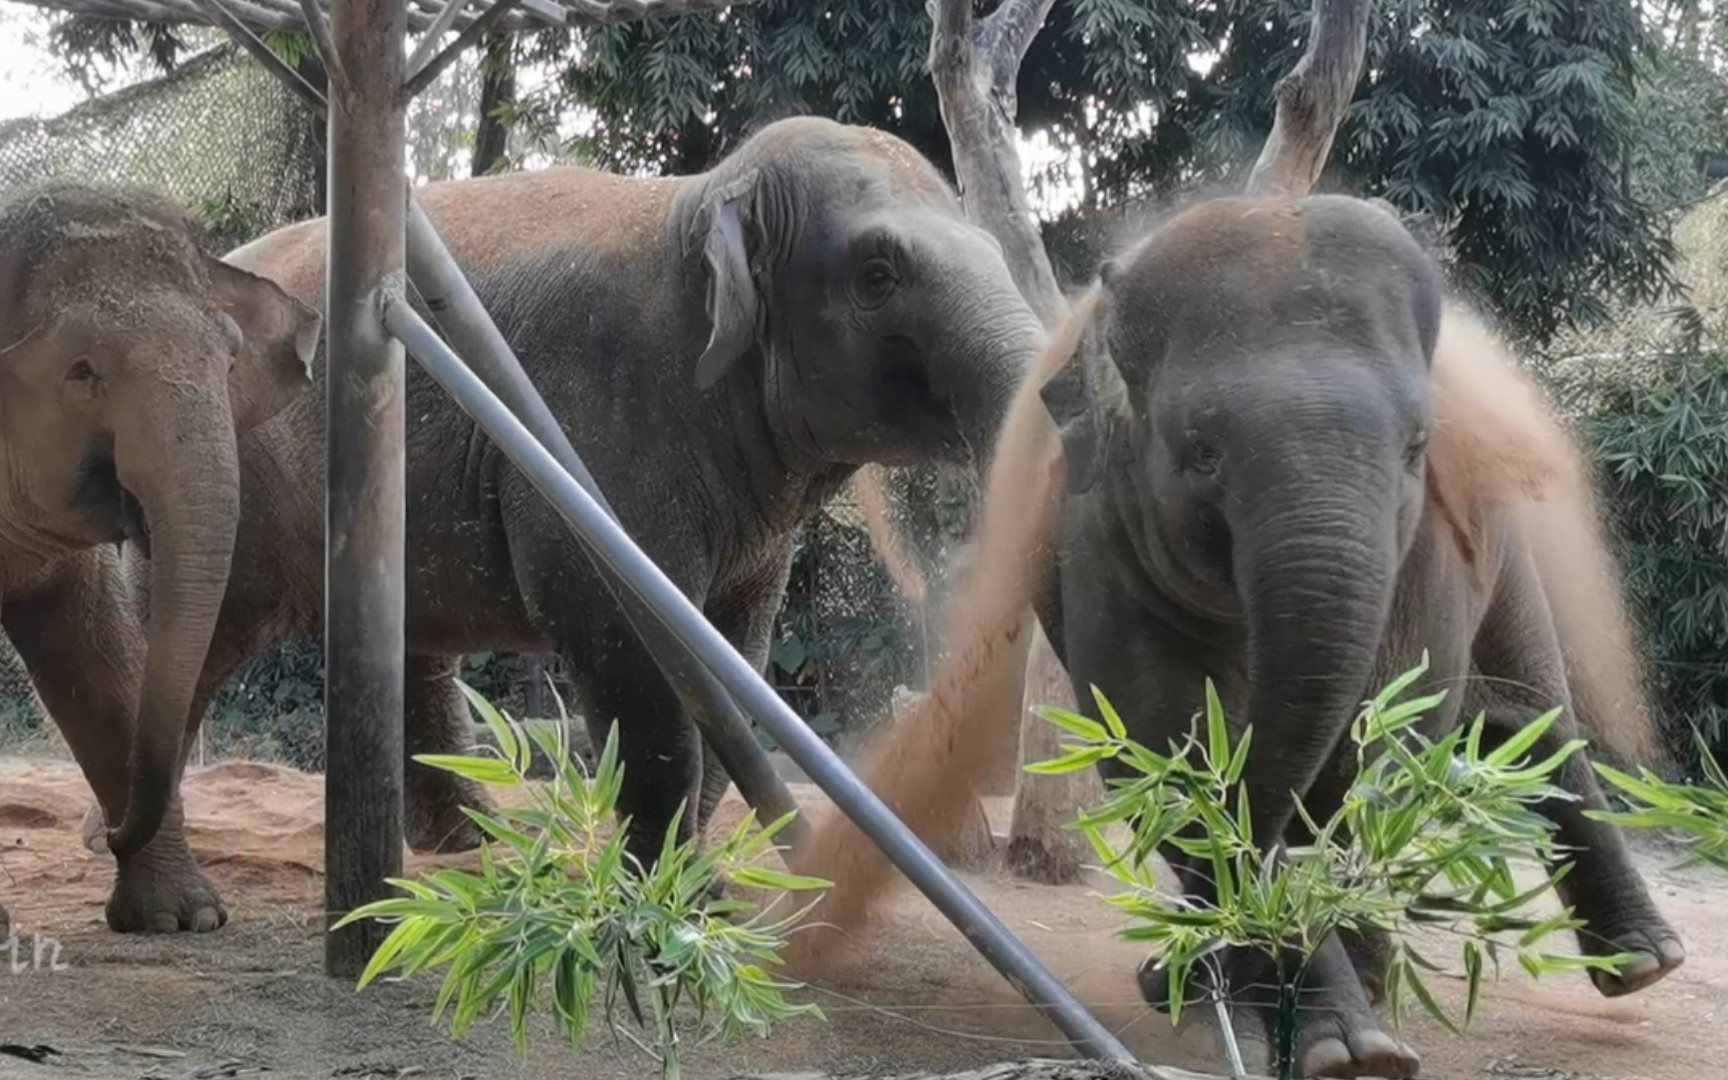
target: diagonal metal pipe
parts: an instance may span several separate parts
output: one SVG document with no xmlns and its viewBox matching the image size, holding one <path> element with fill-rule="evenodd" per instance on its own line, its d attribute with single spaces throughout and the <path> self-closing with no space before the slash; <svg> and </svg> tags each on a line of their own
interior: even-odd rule
<svg viewBox="0 0 1728 1080">
<path fill-rule="evenodd" d="M 593 479 L 430 222 L 413 199 L 411 185 L 406 192 L 408 209 L 407 266 L 410 281 L 463 354 L 474 357 L 477 371 L 559 461 L 615 519 Z M 753 735 L 746 717 L 709 671 L 632 602 L 632 593 L 620 589 L 602 565 L 599 572 L 662 672 L 696 720 L 708 742 L 749 805 L 764 819 L 775 820 L 796 809 L 796 802 Z M 248 50 L 320 114 L 328 117 L 327 99 L 238 20 L 225 22 L 231 37 Z M 783 833 L 795 856 L 810 836 L 808 825 L 799 817 Z M 221 0 L 198 0 L 221 16 Z"/>
<path fill-rule="evenodd" d="M 1132 1055 L 892 812 L 790 708 L 657 566 L 643 553 L 582 484 L 572 477 L 505 403 L 474 373 L 404 298 L 388 299 L 383 314 L 385 328 L 404 344 L 421 367 L 465 410 L 576 532 L 593 557 L 608 567 L 642 600 L 657 622 L 691 653 L 700 656 L 726 689 L 749 709 L 841 811 L 854 821 L 966 937 L 976 949 L 1087 1057 L 1133 1061 Z"/>
<path fill-rule="evenodd" d="M 470 358 L 471 369 L 615 523 L 617 517 L 556 419 L 421 208 L 410 199 L 407 226 L 407 267 L 410 281 L 458 354 Z M 776 820 L 796 808 L 796 802 L 751 731 L 747 717 L 705 664 L 674 638 L 607 566 L 597 561 L 595 565 L 644 645 L 694 717 L 746 802 L 765 820 Z M 809 837 L 809 826 L 799 817 L 784 833 L 795 857 Z"/>
</svg>

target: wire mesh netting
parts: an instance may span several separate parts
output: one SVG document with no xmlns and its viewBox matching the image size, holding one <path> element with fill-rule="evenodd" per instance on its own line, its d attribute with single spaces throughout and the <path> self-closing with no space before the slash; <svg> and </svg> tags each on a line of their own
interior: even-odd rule
<svg viewBox="0 0 1728 1080">
<path fill-rule="evenodd" d="M 210 219 L 217 240 L 231 246 L 266 230 L 316 214 L 321 155 L 315 126 L 306 109 L 272 74 L 229 44 L 201 52 L 172 73 L 87 102 L 47 121 L 29 118 L 0 123 L 0 197 L 21 186 L 53 178 L 142 185 L 173 198 Z"/>
</svg>

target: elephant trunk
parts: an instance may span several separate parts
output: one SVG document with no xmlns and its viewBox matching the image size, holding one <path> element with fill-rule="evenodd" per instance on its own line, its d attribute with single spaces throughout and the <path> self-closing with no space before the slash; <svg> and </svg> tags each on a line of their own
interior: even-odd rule
<svg viewBox="0 0 1728 1080">
<path fill-rule="evenodd" d="M 238 458 L 227 387 L 219 381 L 206 392 L 200 387 L 197 403 L 176 399 L 168 409 L 139 411 L 162 422 L 155 430 L 116 432 L 115 461 L 118 478 L 143 508 L 150 536 L 151 576 L 146 666 L 134 733 L 128 801 L 122 823 L 108 835 L 110 849 L 122 860 L 137 853 L 155 838 L 172 805 L 182 766 L 182 738 L 227 587 L 239 516 Z M 186 387 L 169 385 L 162 389 L 184 391 Z"/>
<path fill-rule="evenodd" d="M 1232 519 L 1234 573 L 1247 617 L 1250 696 L 1247 718 L 1255 733 L 1245 778 L 1254 795 L 1251 808 L 1253 833 L 1263 845 L 1282 842 L 1294 812 L 1294 798 L 1304 794 L 1330 759 L 1364 699 L 1391 607 L 1399 557 L 1395 489 L 1372 463 L 1350 463 L 1349 451 L 1339 446 L 1337 454 L 1264 455 L 1256 464 L 1257 471 L 1278 473 L 1253 480 L 1255 495 Z M 1322 470 L 1315 462 L 1332 461 Z"/>
<path fill-rule="evenodd" d="M 961 435 L 971 452 L 981 486 L 987 483 L 989 465 L 1012 402 L 1021 382 L 1032 369 L 1047 342 L 1044 333 L 1029 310 L 1022 310 L 983 326 L 972 328 L 957 338 L 954 369 L 967 375 L 945 390 L 953 407 Z"/>
</svg>

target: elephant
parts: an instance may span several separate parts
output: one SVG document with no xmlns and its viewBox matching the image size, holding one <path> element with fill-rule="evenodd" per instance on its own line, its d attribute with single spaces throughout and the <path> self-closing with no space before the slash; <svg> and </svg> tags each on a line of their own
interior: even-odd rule
<svg viewBox="0 0 1728 1080">
<path fill-rule="evenodd" d="M 215 929 L 227 915 L 198 873 L 184 837 L 175 784 L 139 785 L 140 778 L 179 775 L 186 754 L 181 741 L 230 571 L 240 508 L 237 438 L 312 391 L 309 364 L 321 330 L 322 316 L 272 283 L 204 251 L 197 219 L 150 190 L 53 182 L 15 193 L 0 208 L 0 529 L 0 620 L 113 828 L 106 838 L 118 867 L 105 918 L 115 930 Z M 121 546 L 149 551 L 154 611 L 139 619 Z"/>
<path fill-rule="evenodd" d="M 758 671 L 764 668 L 800 525 L 866 463 L 973 462 L 987 455 L 1005 409 L 1044 342 L 1044 327 L 1015 287 L 998 242 L 966 219 L 951 186 L 908 144 L 879 130 L 798 116 L 762 127 L 705 174 L 644 180 L 571 166 L 428 184 L 416 196 L 635 541 Z M 728 784 L 673 690 L 658 671 L 565 523 L 436 383 L 411 368 L 407 383 L 406 752 L 456 752 L 471 742 L 466 706 L 453 680 L 461 654 L 485 650 L 563 654 L 596 746 L 617 720 L 632 853 L 651 862 L 681 806 L 680 838 L 690 837 Z M 318 391 L 240 440 L 240 550 L 189 721 L 195 730 L 212 695 L 243 660 L 284 639 L 318 632 L 323 613 L 323 360 L 314 364 Z M 480 841 L 460 807 L 486 807 L 484 791 L 412 760 L 405 763 L 405 837 L 413 850 L 464 851 Z M 328 225 L 322 218 L 282 228 L 228 254 L 229 260 L 315 305 L 323 292 Z"/>
<path fill-rule="evenodd" d="M 1495 744 L 1556 705 L 1567 711 L 1531 754 L 1540 760 L 1583 730 L 1614 746 L 1645 743 L 1647 719 L 1603 681 L 1613 674 L 1566 662 L 1569 651 L 1584 655 L 1597 628 L 1558 621 L 1532 510 L 1557 471 L 1539 437 L 1505 450 L 1480 437 L 1499 396 L 1451 354 L 1472 346 L 1432 259 L 1390 213 L 1347 195 L 1215 199 L 1185 209 L 1104 265 L 1065 335 L 1074 347 L 1027 381 L 1059 434 L 1062 488 L 1033 605 L 1088 712 L 1103 720 L 1089 688 L 1104 692 L 1136 740 L 1156 750 L 1187 735 L 1210 679 L 1234 725 L 1255 732 L 1244 775 L 1253 835 L 1295 845 L 1308 841 L 1294 798 L 1319 822 L 1335 812 L 1355 771 L 1354 746 L 1344 737 L 1361 703 L 1428 655 L 1430 667 L 1411 693 L 1451 690 L 1430 722 L 1442 732 L 1481 712 Z M 1637 955 L 1616 973 L 1591 972 L 1600 993 L 1610 996 L 1642 990 L 1682 965 L 1685 951 L 1634 867 L 1620 833 L 1585 812 L 1606 806 L 1584 753 L 1568 759 L 1555 781 L 1576 799 L 1542 804 L 1572 869 L 1558 890 L 1585 925 L 1577 936 L 1586 955 Z M 1298 1058 L 1304 1076 L 1414 1077 L 1420 1057 L 1380 1027 L 1372 1009 L 1379 941 L 1326 940 L 1308 967 Z M 1273 957 L 1238 949 L 1224 963 L 1232 987 L 1267 985 Z M 1208 896 L 1207 870 L 1173 850 L 1164 852 L 1187 893 Z M 1141 993 L 1155 1005 L 1166 998 L 1162 971 L 1149 964 L 1140 971 Z M 1248 998 L 1271 1031 L 1274 1001 Z M 1118 762 L 1103 762 L 1105 778 L 1123 774 Z"/>
</svg>

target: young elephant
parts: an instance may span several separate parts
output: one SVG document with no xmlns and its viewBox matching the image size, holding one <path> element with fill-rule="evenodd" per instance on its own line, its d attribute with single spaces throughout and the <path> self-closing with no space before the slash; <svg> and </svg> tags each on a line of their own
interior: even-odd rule
<svg viewBox="0 0 1728 1080">
<path fill-rule="evenodd" d="M 800 526 L 861 464 L 967 459 L 993 441 L 1002 414 L 1045 337 L 990 236 L 967 222 L 949 186 L 909 145 L 879 131 L 799 117 L 764 127 L 707 174 L 647 181 L 569 167 L 428 185 L 417 196 L 634 539 L 752 662 L 763 666 Z M 704 756 L 695 725 L 630 628 L 567 526 L 455 403 L 409 367 L 407 751 L 455 751 L 471 742 L 467 710 L 452 681 L 461 653 L 484 650 L 563 653 L 591 726 L 619 723 L 635 851 L 652 858 L 679 804 L 697 798 L 710 810 L 727 780 Z M 317 632 L 323 614 L 323 394 L 297 404 L 241 442 L 241 549 L 193 715 L 241 662 L 281 639 Z M 416 849 L 460 850 L 478 841 L 460 806 L 484 807 L 485 794 L 438 771 L 407 762 L 407 840 Z M 311 303 L 323 292 L 328 224 L 322 219 L 277 231 L 229 255 Z"/>
<path fill-rule="evenodd" d="M 1059 534 L 1059 588 L 1042 598 L 1040 614 L 1079 691 L 1098 685 L 1121 711 L 1135 738 L 1155 747 L 1186 732 L 1210 677 L 1231 716 L 1256 732 L 1246 772 L 1254 835 L 1304 841 L 1292 794 L 1322 820 L 1338 806 L 1354 764 L 1340 743 L 1362 700 L 1429 652 L 1428 689 L 1450 688 L 1440 725 L 1483 710 L 1500 738 L 1555 705 L 1574 705 L 1537 756 L 1573 735 L 1573 724 L 1622 746 L 1648 737 L 1617 672 L 1576 669 L 1570 689 L 1563 646 L 1583 657 L 1599 627 L 1557 624 L 1532 545 L 1530 508 L 1567 468 L 1562 451 L 1517 431 L 1523 398 L 1503 400 L 1473 384 L 1494 365 L 1456 358 L 1458 315 L 1444 311 L 1439 272 L 1392 216 L 1354 198 L 1316 197 L 1299 200 L 1219 199 L 1183 213 L 1116 260 L 1099 279 L 1095 314 L 1074 355 L 1042 386 L 1041 397 L 1060 430 L 1068 481 Z M 1579 937 L 1586 953 L 1639 955 L 1618 977 L 1595 975 L 1603 995 L 1629 993 L 1657 981 L 1684 961 L 1679 939 L 1654 906 L 1616 830 L 1583 814 L 1605 804 L 1582 754 L 1567 764 L 1558 782 L 1582 800 L 1546 806 L 1575 865 L 1562 891 L 1587 925 Z M 1419 1058 L 1378 1026 L 1352 956 L 1334 939 L 1315 958 L 1298 1054 L 1305 1076 L 1415 1076 Z M 1266 985 L 1270 957 L 1242 954 L 1229 959 L 1229 983 L 1238 988 Z M 1187 890 L 1205 891 L 1205 872 L 1170 855 Z M 1161 978 L 1143 972 L 1142 992 L 1161 1003 Z M 1578 591 L 1603 588 L 1601 574 L 1567 584 Z M 1610 583 L 1599 610 L 1618 613 Z"/>
<path fill-rule="evenodd" d="M 226 916 L 195 866 L 182 834 L 175 787 L 139 784 L 142 776 L 178 773 L 185 757 L 181 738 L 228 577 L 240 506 L 236 437 L 311 388 L 309 368 L 321 317 L 274 285 L 200 251 L 198 228 L 184 212 L 148 192 L 57 184 L 23 192 L 0 206 L 0 617 L 114 829 L 108 838 L 119 868 L 106 916 L 114 929 L 215 929 Z M 153 605 L 147 625 L 137 618 L 118 544 L 129 538 L 153 553 Z"/>
</svg>

